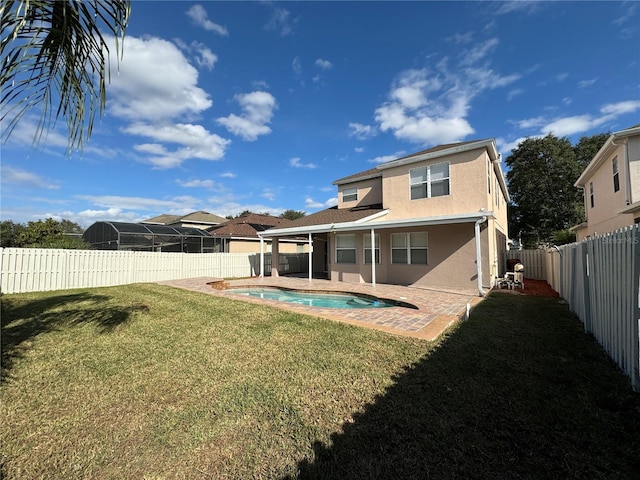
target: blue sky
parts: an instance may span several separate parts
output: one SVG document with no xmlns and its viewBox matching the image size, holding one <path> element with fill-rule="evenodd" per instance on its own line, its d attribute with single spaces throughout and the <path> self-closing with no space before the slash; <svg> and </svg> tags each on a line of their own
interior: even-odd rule
<svg viewBox="0 0 640 480">
<path fill-rule="evenodd" d="M 138 221 L 164 213 L 180 215 L 201 209 L 224 217 L 247 210 L 278 215 L 288 208 L 311 213 L 337 204 L 334 180 L 371 168 L 378 163 L 443 143 L 494 137 L 505 158 L 521 139 L 552 133 L 577 141 L 581 136 L 622 129 L 640 123 L 640 22 L 637 2 L 179 2 L 134 1 L 121 62 L 113 65 L 106 110 L 83 152 L 65 156 L 66 139 L 63 120 L 34 148 L 31 143 L 37 116 L 25 116 L 2 149 L 1 219 L 23 222 L 50 217 L 75 221 L 84 227 L 101 220 Z"/>
</svg>

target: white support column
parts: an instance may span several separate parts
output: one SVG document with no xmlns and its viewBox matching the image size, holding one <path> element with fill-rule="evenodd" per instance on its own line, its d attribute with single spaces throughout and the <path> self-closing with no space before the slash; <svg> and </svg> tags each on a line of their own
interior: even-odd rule
<svg viewBox="0 0 640 480">
<path fill-rule="evenodd" d="M 261 235 L 260 238 L 260 273 L 259 275 L 262 279 L 264 276 L 264 239 Z"/>
<path fill-rule="evenodd" d="M 372 284 L 374 288 L 376 285 L 376 268 L 375 247 L 375 232 L 374 228 L 371 228 L 371 249 L 372 271 Z"/>
<path fill-rule="evenodd" d="M 312 282 L 313 266 L 313 250 L 312 235 L 310 232 L 308 235 L 309 252 L 308 259 L 308 278 L 309 282 Z"/>
</svg>

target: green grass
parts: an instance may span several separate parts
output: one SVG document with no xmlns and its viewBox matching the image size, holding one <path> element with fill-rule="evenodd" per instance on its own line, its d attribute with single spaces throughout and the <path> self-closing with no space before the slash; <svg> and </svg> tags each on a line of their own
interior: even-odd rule
<svg viewBox="0 0 640 480">
<path fill-rule="evenodd" d="M 640 474 L 640 399 L 577 320 L 555 299 L 498 294 L 490 296 L 475 309 L 469 321 L 456 325 L 436 344 L 264 307 L 151 284 L 120 287 L 2 296 L 2 371 L 0 421 L 3 478 L 163 479 L 426 478 L 632 478 Z"/>
</svg>

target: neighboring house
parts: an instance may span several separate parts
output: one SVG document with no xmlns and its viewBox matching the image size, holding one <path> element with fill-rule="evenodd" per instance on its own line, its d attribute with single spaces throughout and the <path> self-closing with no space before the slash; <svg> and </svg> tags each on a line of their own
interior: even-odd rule
<svg viewBox="0 0 640 480">
<path fill-rule="evenodd" d="M 272 253 L 277 254 L 281 240 L 292 235 L 306 237 L 312 253 L 310 277 L 323 275 L 331 280 L 361 283 L 380 283 L 466 289 L 477 289 L 481 296 L 504 272 L 503 253 L 507 248 L 507 204 L 509 196 L 501 167 L 501 159 L 493 139 L 487 139 L 439 146 L 381 164 L 369 170 L 334 181 L 338 188 L 338 205 L 294 221 L 289 227 L 278 227 L 257 233 L 262 239 L 273 239 Z"/>
<path fill-rule="evenodd" d="M 215 251 L 231 253 L 259 253 L 261 249 L 261 243 L 257 232 L 262 232 L 270 228 L 281 228 L 290 226 L 292 221 L 284 218 L 263 214 L 251 214 L 225 221 L 206 230 L 215 238 Z M 283 240 L 280 249 L 281 253 L 303 253 L 308 250 L 304 239 L 289 238 Z M 270 242 L 266 250 L 270 250 Z"/>
<path fill-rule="evenodd" d="M 593 235 L 606 233 L 640 222 L 640 124 L 630 128 L 613 133 L 596 154 L 575 183 L 576 187 L 583 189 L 586 221 L 572 228 L 576 233 L 578 241 Z"/>
<path fill-rule="evenodd" d="M 152 224 L 172 226 L 189 227 L 201 229 L 206 229 L 224 222 L 227 220 L 222 217 L 203 211 L 196 211 L 183 216 L 180 216 L 164 214 L 145 220 L 139 223 L 146 224 Z"/>
</svg>

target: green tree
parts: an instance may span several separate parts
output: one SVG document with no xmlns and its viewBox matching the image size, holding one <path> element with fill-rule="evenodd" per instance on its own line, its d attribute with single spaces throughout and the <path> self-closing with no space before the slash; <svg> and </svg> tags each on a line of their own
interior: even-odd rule
<svg viewBox="0 0 640 480">
<path fill-rule="evenodd" d="M 10 220 L 0 222 L 0 247 L 18 247 L 18 238 L 21 232 L 24 230 L 25 226 L 19 223 L 15 223 Z"/>
<path fill-rule="evenodd" d="M 558 230 L 564 230 L 578 223 L 582 218 L 583 205 L 581 192 L 573 185 L 582 171 L 576 157 L 575 151 L 568 138 L 559 138 L 550 134 L 543 138 L 529 138 L 521 143 L 505 161 L 508 167 L 507 178 L 512 202 L 509 209 L 509 229 L 513 236 L 525 237 L 522 242 L 528 246 L 538 242 L 548 242 L 552 240 L 553 233 Z"/>
<path fill-rule="evenodd" d="M 580 166 L 581 172 L 585 169 L 605 142 L 610 135 L 610 132 L 593 135 L 589 137 L 583 136 L 574 148 L 577 160 Z"/>
<path fill-rule="evenodd" d="M 90 247 L 80 237 L 72 235 L 77 235 L 83 230 L 80 226 L 68 220 L 57 221 L 51 218 L 44 220 L 30 221 L 22 230 L 17 237 L 16 246 L 30 248 L 66 248 L 81 249 Z"/>
<path fill-rule="evenodd" d="M 82 148 L 86 139 L 91 135 L 96 112 L 102 115 L 106 102 L 106 85 L 109 78 L 109 47 L 100 30 L 111 32 L 116 40 L 116 54 L 121 54 L 122 41 L 130 13 L 130 2 L 118 0 L 2 0 L 0 11 L 1 32 L 0 49 L 1 64 L 0 83 L 2 87 L 2 121 L 7 123 L 1 137 L 6 140 L 24 114 L 36 107 L 41 110 L 40 122 L 35 133 L 34 141 L 38 141 L 46 129 L 61 116 L 66 118 L 68 133 L 68 153 L 75 148 Z"/>
<path fill-rule="evenodd" d="M 297 211 L 290 209 L 283 211 L 283 213 L 279 217 L 284 218 L 290 220 L 295 220 L 303 217 L 307 214 L 303 211 Z"/>
</svg>

